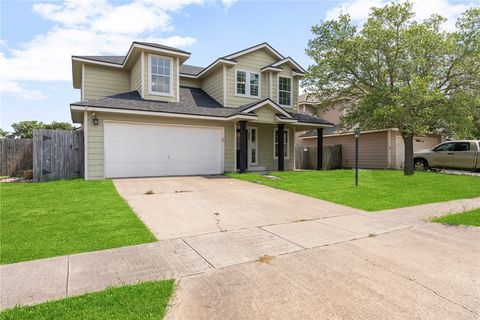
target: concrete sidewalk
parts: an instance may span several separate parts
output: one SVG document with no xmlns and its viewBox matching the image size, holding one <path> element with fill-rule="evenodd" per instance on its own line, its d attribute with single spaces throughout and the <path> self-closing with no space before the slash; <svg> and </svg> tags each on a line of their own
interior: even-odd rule
<svg viewBox="0 0 480 320">
<path fill-rule="evenodd" d="M 249 263 L 181 278 L 166 317 L 167 320 L 186 319 L 313 319 L 396 319 L 400 320 L 415 319 L 447 320 L 480 319 L 480 228 L 448 227 L 436 223 L 420 227 L 410 228 L 329 246 L 324 246 L 276 257 L 268 263 Z"/>
<path fill-rule="evenodd" d="M 293 257 L 297 255 L 321 254 L 325 251 L 310 249 L 328 245 L 333 250 L 342 243 L 366 243 L 371 246 L 385 237 L 391 238 L 396 233 L 390 245 L 394 247 L 408 241 L 414 246 L 415 241 L 411 241 L 412 235 L 420 229 L 428 229 L 433 226 L 422 220 L 434 214 L 439 215 L 480 206 L 480 198 L 476 198 L 375 213 L 360 213 L 293 222 L 271 224 L 266 226 L 242 228 L 229 231 L 200 234 L 146 244 L 79 254 L 32 261 L 0 266 L 1 299 L 1 308 L 8 308 L 18 304 L 27 305 L 103 289 L 107 287 L 134 283 L 142 281 L 171 278 L 183 278 L 202 273 L 214 274 L 216 269 L 225 269 L 253 262 L 263 255 Z M 471 228 L 447 228 L 451 234 L 460 230 L 459 236 L 465 237 L 465 242 L 452 242 L 450 250 L 454 251 L 457 244 L 459 252 L 465 252 L 465 243 L 473 244 L 479 241 L 479 230 Z M 443 233 L 445 227 L 441 226 L 434 236 L 437 242 L 444 242 Z M 435 250 L 436 255 L 447 260 L 451 257 L 450 251 Z M 478 283 L 480 279 L 480 275 L 473 272 L 464 273 Z M 424 239 L 418 238 L 417 246 L 424 245 Z M 347 254 L 342 262 L 350 264 Z M 470 257 L 458 257 L 470 261 Z M 396 268 L 402 267 L 393 262 Z"/>
</svg>

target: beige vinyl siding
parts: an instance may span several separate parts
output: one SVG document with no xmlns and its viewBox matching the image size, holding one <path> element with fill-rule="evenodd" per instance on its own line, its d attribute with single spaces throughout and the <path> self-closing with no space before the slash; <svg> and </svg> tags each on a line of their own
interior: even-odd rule
<svg viewBox="0 0 480 320">
<path fill-rule="evenodd" d="M 223 68 L 217 68 L 217 70 L 211 71 L 208 76 L 205 77 L 202 81 L 202 89 L 213 98 L 218 102 L 223 105 Z"/>
<path fill-rule="evenodd" d="M 299 87 L 299 81 L 298 77 L 293 77 L 293 90 L 292 103 L 293 103 L 292 107 L 295 112 L 298 112 L 298 105 Z"/>
<path fill-rule="evenodd" d="M 99 125 L 93 125 L 93 117 L 90 115 L 87 122 L 87 155 L 88 175 L 87 179 L 103 179 L 103 126 Z"/>
<path fill-rule="evenodd" d="M 141 52 L 144 56 L 144 99 L 163 101 L 172 102 L 176 102 L 177 90 L 177 86 L 179 75 L 177 70 L 178 58 L 174 57 L 158 55 L 159 54 L 152 54 L 158 56 L 172 59 L 173 78 L 171 80 L 173 83 L 172 96 L 167 96 L 150 94 L 148 93 L 150 85 L 149 73 L 148 52 Z"/>
<path fill-rule="evenodd" d="M 272 100 L 278 103 L 278 74 L 275 72 L 270 72 L 272 75 L 272 95 L 271 100 Z"/>
<path fill-rule="evenodd" d="M 320 111 L 319 117 L 330 122 L 334 124 L 340 124 L 340 118 L 343 114 L 345 108 L 348 108 L 349 104 L 345 100 L 341 100 L 334 103 L 332 107 L 331 107 L 326 110 Z M 299 112 L 309 114 L 314 114 L 314 107 L 310 104 L 305 104 L 299 101 Z"/>
<path fill-rule="evenodd" d="M 274 134 L 276 126 L 275 125 L 258 123 L 248 123 L 249 126 L 258 128 L 258 166 L 262 167 L 266 167 L 266 170 L 278 170 L 278 159 L 274 159 Z M 289 159 L 285 159 L 284 162 L 285 170 L 294 170 L 294 129 L 288 125 L 284 128 L 289 130 Z"/>
<path fill-rule="evenodd" d="M 96 116 L 99 120 L 99 125 L 93 125 L 92 120 L 92 115 L 90 114 L 88 120 L 88 128 L 87 132 L 88 138 L 87 148 L 88 166 L 88 179 L 104 179 L 103 122 L 104 120 L 108 120 L 149 123 L 189 125 L 223 127 L 224 129 L 224 170 L 227 172 L 235 170 L 235 143 L 234 126 L 233 122 L 189 119 L 173 118 L 166 118 L 146 116 L 119 114 L 113 114 L 96 112 Z"/>
<path fill-rule="evenodd" d="M 201 88 L 201 84 L 200 80 L 191 78 L 183 77 L 180 76 L 180 86 L 188 87 Z"/>
<path fill-rule="evenodd" d="M 306 114 L 313 115 L 314 111 L 313 106 L 309 104 L 306 104 L 300 103 L 298 109 L 299 112 L 302 113 Z M 326 118 L 321 117 L 324 119 Z"/>
<path fill-rule="evenodd" d="M 85 100 L 96 99 L 130 91 L 130 77 L 129 72 L 121 69 L 85 64 L 84 67 L 84 77 L 83 81 L 84 85 L 83 92 L 83 97 Z"/>
<path fill-rule="evenodd" d="M 361 133 L 359 140 L 359 164 L 360 168 L 379 168 L 383 169 L 389 167 L 387 160 L 387 131 L 380 131 L 382 132 Z M 349 168 L 354 167 L 355 159 L 355 139 L 353 134 L 348 135 L 330 136 L 324 136 L 324 145 L 342 144 L 342 167 Z M 301 139 L 303 145 L 312 146 L 316 146 L 316 138 L 311 139 Z"/>
<path fill-rule="evenodd" d="M 236 67 L 227 67 L 227 101 L 228 107 L 237 107 L 257 101 L 268 97 L 268 88 L 266 78 L 268 76 L 268 72 L 261 73 L 260 69 L 276 61 L 278 61 L 267 51 L 263 49 L 246 54 L 235 59 L 237 63 Z M 238 96 L 235 95 L 236 90 L 235 85 L 235 70 L 237 69 L 255 72 L 260 74 L 260 98 L 253 98 Z"/>
<path fill-rule="evenodd" d="M 276 121 L 275 112 L 271 109 L 273 108 L 265 106 L 254 110 L 254 113 L 259 117 L 254 121 L 270 123 L 275 123 Z"/>
<path fill-rule="evenodd" d="M 134 64 L 131 70 L 130 77 L 130 85 L 131 91 L 137 90 L 140 94 L 141 92 L 141 76 L 142 72 L 141 67 L 141 57 L 139 57 Z"/>
<path fill-rule="evenodd" d="M 347 106 L 346 102 L 343 100 L 341 101 L 335 102 L 333 106 L 330 108 L 321 112 L 320 112 L 319 116 L 323 119 L 328 121 L 334 124 L 339 124 L 340 122 L 340 118 L 343 114 L 344 110 Z"/>
<path fill-rule="evenodd" d="M 396 166 L 396 137 L 397 131 L 395 130 L 389 130 L 387 134 L 387 138 L 389 142 L 389 151 L 388 149 L 389 155 L 389 162 L 388 167 L 391 168 L 395 168 Z"/>
</svg>

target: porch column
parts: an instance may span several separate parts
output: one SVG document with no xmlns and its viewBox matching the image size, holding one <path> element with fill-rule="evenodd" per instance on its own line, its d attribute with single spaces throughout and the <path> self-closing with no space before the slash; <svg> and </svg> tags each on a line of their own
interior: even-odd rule
<svg viewBox="0 0 480 320">
<path fill-rule="evenodd" d="M 323 170 L 323 128 L 318 128 L 317 131 L 317 170 Z"/>
<path fill-rule="evenodd" d="M 247 168 L 247 129 L 246 127 L 247 121 L 239 121 L 240 131 L 240 139 L 239 160 L 239 172 L 241 173 L 245 173 Z"/>
<path fill-rule="evenodd" d="M 284 124 L 278 124 L 277 136 L 278 148 L 278 171 L 284 171 Z"/>
</svg>

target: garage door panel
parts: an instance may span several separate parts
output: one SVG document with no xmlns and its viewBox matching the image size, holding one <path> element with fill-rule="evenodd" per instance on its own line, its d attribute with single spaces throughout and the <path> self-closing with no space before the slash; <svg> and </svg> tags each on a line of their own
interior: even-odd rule
<svg viewBox="0 0 480 320">
<path fill-rule="evenodd" d="M 106 177 L 131 177 L 208 174 L 218 174 L 222 172 L 223 154 L 222 156 L 223 131 L 219 128 L 213 128 L 143 124 L 113 123 L 105 123 L 105 155 Z"/>
</svg>

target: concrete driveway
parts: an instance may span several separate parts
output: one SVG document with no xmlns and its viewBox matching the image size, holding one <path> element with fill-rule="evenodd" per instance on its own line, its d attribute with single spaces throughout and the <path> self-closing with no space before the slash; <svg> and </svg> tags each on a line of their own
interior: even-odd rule
<svg viewBox="0 0 480 320">
<path fill-rule="evenodd" d="M 159 240 L 190 236 L 229 230 L 233 230 L 251 227 L 265 226 L 290 222 L 354 214 L 363 212 L 352 208 L 268 187 L 221 176 L 174 177 L 130 179 L 118 179 L 113 181 L 117 190 Z M 145 194 L 152 190 L 154 194 Z"/>
</svg>

